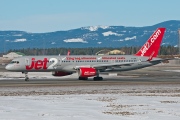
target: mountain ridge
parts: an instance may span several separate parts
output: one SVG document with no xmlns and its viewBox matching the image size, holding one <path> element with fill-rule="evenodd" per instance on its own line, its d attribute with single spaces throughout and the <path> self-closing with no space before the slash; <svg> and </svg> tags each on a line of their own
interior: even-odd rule
<svg viewBox="0 0 180 120">
<path fill-rule="evenodd" d="M 177 31 L 180 27 L 180 21 L 178 20 L 168 20 L 170 21 L 165 21 L 151 26 L 137 27 L 115 26 L 90 26 L 73 29 L 65 31 L 58 31 L 42 33 L 33 33 L 22 31 L 11 30 L 7 31 L 0 31 L 0 40 L 3 47 L 0 47 L 0 52 L 2 52 L 6 51 L 10 49 L 34 48 L 53 48 L 60 47 L 71 48 L 99 47 L 117 47 L 128 46 L 126 47 L 133 46 L 142 46 L 154 31 L 159 27 L 164 27 L 166 28 L 166 32 L 163 40 L 162 45 L 168 45 L 177 46 L 178 42 L 178 33 Z"/>
</svg>

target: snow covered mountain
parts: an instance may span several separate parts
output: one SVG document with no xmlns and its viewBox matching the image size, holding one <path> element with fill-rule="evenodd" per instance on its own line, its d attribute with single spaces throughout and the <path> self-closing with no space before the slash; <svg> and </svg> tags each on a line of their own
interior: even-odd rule
<svg viewBox="0 0 180 120">
<path fill-rule="evenodd" d="M 144 44 L 145 42 L 155 30 L 159 27 L 164 27 L 166 28 L 166 32 L 163 41 L 162 45 L 170 45 L 177 46 L 178 42 L 178 33 L 177 31 L 180 27 L 180 21 L 174 20 L 170 20 L 172 21 L 166 21 L 152 26 L 138 27 L 113 26 L 92 26 L 75 29 L 64 31 L 60 31 L 44 33 L 30 33 L 22 31 L 0 31 L 0 41 L 1 43 L 0 52 L 6 51 L 10 49 L 33 48 L 44 48 L 65 47 L 74 47 L 78 48 L 87 47 L 111 47 L 132 46 L 140 46 Z"/>
</svg>

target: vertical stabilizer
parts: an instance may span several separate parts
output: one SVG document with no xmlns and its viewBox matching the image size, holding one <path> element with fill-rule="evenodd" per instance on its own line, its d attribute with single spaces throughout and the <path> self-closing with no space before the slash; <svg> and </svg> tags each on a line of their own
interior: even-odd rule
<svg viewBox="0 0 180 120">
<path fill-rule="evenodd" d="M 151 58 L 152 59 L 153 57 L 157 57 L 160 47 L 165 31 L 165 28 L 158 28 L 147 41 L 135 55 L 138 56 L 147 56 Z"/>
<path fill-rule="evenodd" d="M 71 55 L 70 54 L 70 50 L 68 50 L 67 56 Z"/>
</svg>

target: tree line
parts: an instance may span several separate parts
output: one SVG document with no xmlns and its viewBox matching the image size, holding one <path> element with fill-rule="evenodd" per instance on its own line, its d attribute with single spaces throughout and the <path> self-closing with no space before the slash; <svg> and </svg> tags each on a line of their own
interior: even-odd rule
<svg viewBox="0 0 180 120">
<path fill-rule="evenodd" d="M 130 54 L 134 54 L 141 48 L 139 47 L 123 47 L 119 48 L 103 47 L 99 48 L 93 47 L 90 47 L 86 48 L 49 48 L 45 49 L 39 48 L 33 48 L 17 49 L 7 51 L 9 52 L 20 52 L 25 54 L 26 55 L 60 55 L 58 54 L 62 55 L 66 55 L 68 51 L 69 50 L 70 50 L 70 54 L 73 55 L 95 55 L 98 51 L 103 50 L 116 50 L 114 49 L 119 50 L 125 52 L 125 54 L 130 55 Z M 179 50 L 178 47 L 170 46 L 161 46 L 159 53 L 159 55 L 175 55 L 179 54 Z"/>
</svg>

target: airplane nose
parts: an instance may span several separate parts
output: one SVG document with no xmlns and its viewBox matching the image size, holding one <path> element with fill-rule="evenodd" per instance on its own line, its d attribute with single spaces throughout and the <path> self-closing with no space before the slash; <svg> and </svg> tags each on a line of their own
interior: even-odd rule
<svg viewBox="0 0 180 120">
<path fill-rule="evenodd" d="M 12 67 L 10 65 L 6 65 L 5 69 L 8 70 L 12 70 L 10 68 Z"/>
</svg>

